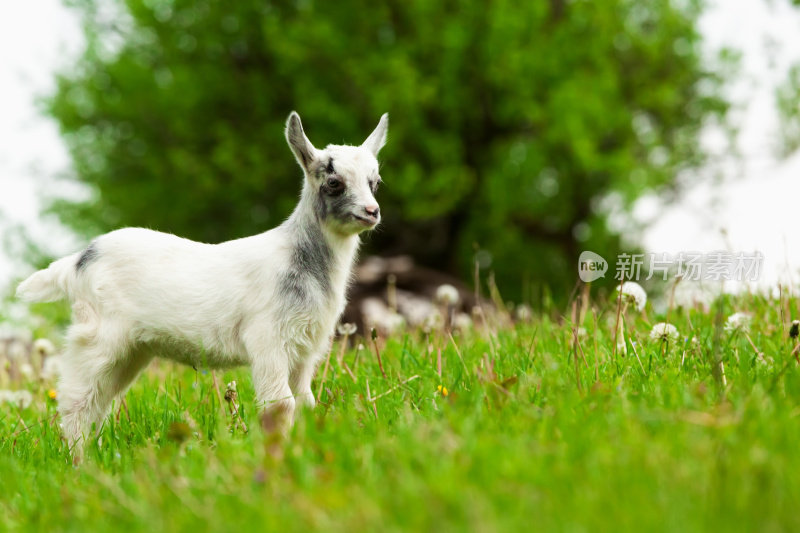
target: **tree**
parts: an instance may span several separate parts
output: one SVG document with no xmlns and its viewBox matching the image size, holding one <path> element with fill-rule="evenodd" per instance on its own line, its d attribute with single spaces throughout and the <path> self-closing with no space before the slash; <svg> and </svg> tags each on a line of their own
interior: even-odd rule
<svg viewBox="0 0 800 533">
<path fill-rule="evenodd" d="M 496 272 L 501 288 L 518 295 L 524 278 L 549 280 L 559 291 L 570 288 L 575 279 L 574 265 L 582 246 L 610 255 L 618 250 L 618 236 L 606 226 L 603 198 L 614 198 L 625 208 L 644 192 L 675 187 L 675 174 L 702 162 L 697 133 L 706 122 L 723 116 L 727 106 L 719 94 L 721 77 L 701 64 L 696 23 L 702 7 L 698 1 L 620 0 L 525 2 L 485 2 L 410 0 L 377 3 L 360 0 L 318 1 L 127 0 L 109 5 L 101 0 L 72 0 L 83 16 L 88 45 L 76 67 L 60 76 L 49 106 L 70 146 L 76 178 L 95 191 L 95 202 L 54 201 L 52 209 L 67 225 L 87 235 L 124 225 L 143 225 L 210 242 L 251 234 L 278 224 L 291 210 L 299 193 L 301 175 L 282 138 L 283 122 L 291 109 L 300 111 L 312 142 L 360 142 L 384 110 L 390 113 L 389 143 L 382 154 L 384 186 L 379 197 L 385 215 L 383 229 L 367 245 L 380 253 L 411 253 L 424 263 L 468 275 L 477 256 Z"/>
<path fill-rule="evenodd" d="M 787 157 L 795 153 L 800 146 L 800 62 L 790 67 L 787 73 L 786 78 L 776 89 L 776 102 L 779 113 L 779 138 L 780 144 L 778 152 L 780 156 Z"/>
</svg>

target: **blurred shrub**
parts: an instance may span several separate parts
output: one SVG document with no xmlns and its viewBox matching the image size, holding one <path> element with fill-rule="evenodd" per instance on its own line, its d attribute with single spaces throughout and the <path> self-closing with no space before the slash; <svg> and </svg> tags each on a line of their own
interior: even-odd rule
<svg viewBox="0 0 800 533">
<path fill-rule="evenodd" d="M 71 0 L 83 15 L 88 45 L 80 61 L 61 75 L 47 109 L 58 121 L 73 155 L 75 177 L 97 193 L 91 203 L 55 201 L 51 209 L 67 224 L 87 236 L 123 225 L 140 225 L 212 242 L 253 234 L 281 222 L 294 207 L 302 176 L 283 139 L 283 122 L 291 109 L 299 110 L 310 139 L 317 144 L 362 142 L 384 110 L 390 112 L 389 143 L 382 154 L 384 186 L 379 197 L 386 220 L 380 233 L 368 240 L 372 252 L 413 254 L 422 262 L 468 276 L 477 255 L 484 267 L 495 270 L 500 288 L 517 297 L 526 280 L 546 280 L 557 293 L 572 288 L 578 252 L 585 247 L 609 255 L 618 249 L 618 237 L 606 225 L 603 199 L 611 197 L 623 209 L 644 192 L 673 186 L 676 172 L 702 162 L 697 133 L 705 121 L 722 115 L 727 107 L 719 96 L 720 76 L 701 65 L 696 21 L 702 7 L 696 1 L 621 0 L 505 2 L 406 0 L 375 3 L 361 0 L 317 1 L 126 0 L 122 2 Z"/>
</svg>

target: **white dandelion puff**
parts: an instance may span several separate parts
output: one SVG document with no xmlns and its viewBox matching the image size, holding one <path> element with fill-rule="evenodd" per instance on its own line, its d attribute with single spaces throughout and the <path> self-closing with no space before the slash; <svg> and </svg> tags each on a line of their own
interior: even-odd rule
<svg viewBox="0 0 800 533">
<path fill-rule="evenodd" d="M 532 311 L 531 307 L 525 304 L 521 304 L 515 309 L 515 314 L 518 321 L 523 322 L 527 322 L 531 320 L 533 315 L 533 311 Z"/>
<path fill-rule="evenodd" d="M 386 305 L 380 298 L 372 297 L 363 300 L 361 304 L 361 310 L 365 331 L 369 331 L 374 328 L 382 335 L 388 336 L 402 329 L 406 326 L 405 318 L 400 314 Z"/>
<path fill-rule="evenodd" d="M 473 326 L 473 322 L 471 318 L 468 314 L 464 313 L 458 313 L 453 320 L 453 325 L 455 329 L 463 331 L 470 330 Z"/>
<path fill-rule="evenodd" d="M 388 318 L 387 322 L 384 325 L 388 334 L 393 333 L 401 330 L 406 327 L 407 323 L 405 318 L 401 314 L 397 313 L 392 313 Z"/>
<path fill-rule="evenodd" d="M 756 363 L 769 368 L 774 366 L 774 359 L 770 356 L 767 355 L 763 352 L 758 352 L 756 359 Z"/>
<path fill-rule="evenodd" d="M 0 403 L 6 403 L 18 406 L 23 409 L 28 407 L 32 403 L 33 399 L 32 394 L 26 390 L 0 390 Z"/>
<path fill-rule="evenodd" d="M 433 330 L 441 329 L 444 325 L 444 320 L 441 314 L 437 310 L 433 310 L 426 318 L 423 323 L 422 328 L 424 332 L 429 333 Z"/>
<path fill-rule="evenodd" d="M 23 408 L 27 408 L 33 401 L 32 395 L 29 391 L 25 390 L 21 390 L 17 392 L 16 404 Z"/>
<path fill-rule="evenodd" d="M 337 327 L 337 331 L 339 335 L 344 336 L 349 336 L 355 333 L 357 328 L 355 324 L 351 323 L 340 323 Z"/>
<path fill-rule="evenodd" d="M 617 353 L 622 354 L 620 355 L 626 356 L 627 354 L 627 344 L 624 339 L 622 339 L 617 341 L 616 349 Z"/>
<path fill-rule="evenodd" d="M 647 295 L 644 289 L 638 283 L 630 281 L 626 281 L 621 286 L 616 289 L 622 293 L 623 300 L 626 300 L 634 305 L 638 311 L 642 311 L 646 305 L 647 299 Z"/>
<path fill-rule="evenodd" d="M 680 337 L 679 332 L 675 326 L 671 324 L 662 322 L 654 325 L 649 335 L 652 341 L 665 341 L 673 343 L 677 341 Z"/>
<path fill-rule="evenodd" d="M 737 331 L 748 332 L 750 327 L 751 317 L 748 313 L 736 312 L 728 317 L 724 329 L 729 332 L 735 332 Z"/>
<path fill-rule="evenodd" d="M 459 303 L 460 297 L 458 290 L 453 285 L 447 284 L 443 284 L 438 287 L 435 295 L 435 299 L 439 304 L 446 305 L 455 305 Z"/>
<path fill-rule="evenodd" d="M 56 353 L 56 349 L 53 343 L 49 339 L 43 338 L 38 338 L 33 344 L 33 350 L 37 355 L 43 359 Z"/>
<path fill-rule="evenodd" d="M 62 357 L 58 356 L 52 356 L 46 358 L 44 361 L 40 377 L 45 380 L 54 380 L 60 376 L 62 372 Z"/>
<path fill-rule="evenodd" d="M 30 363 L 22 363 L 19 367 L 19 371 L 21 376 L 25 378 L 26 380 L 30 380 L 34 378 L 35 372 L 33 367 Z"/>
</svg>

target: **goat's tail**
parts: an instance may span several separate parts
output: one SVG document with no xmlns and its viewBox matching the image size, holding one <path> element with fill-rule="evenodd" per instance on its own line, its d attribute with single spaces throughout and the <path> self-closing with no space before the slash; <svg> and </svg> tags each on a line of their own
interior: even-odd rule
<svg viewBox="0 0 800 533">
<path fill-rule="evenodd" d="M 18 285 L 16 292 L 17 298 L 30 302 L 51 302 L 65 298 L 76 275 L 76 264 L 80 254 L 74 254 L 53 262 L 48 268 L 36 272 Z"/>
</svg>

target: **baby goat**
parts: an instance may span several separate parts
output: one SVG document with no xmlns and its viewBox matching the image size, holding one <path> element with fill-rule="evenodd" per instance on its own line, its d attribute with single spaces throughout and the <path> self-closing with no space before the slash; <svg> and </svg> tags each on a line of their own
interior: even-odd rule
<svg viewBox="0 0 800 533">
<path fill-rule="evenodd" d="M 384 114 L 373 132 L 360 147 L 331 145 L 322 150 L 315 148 L 304 133 L 299 115 L 293 111 L 286 122 L 286 139 L 305 175 L 300 202 L 286 222 L 266 233 L 213 245 L 195 242 L 173 235 L 140 228 L 123 228 L 98 237 L 84 250 L 56 261 L 19 284 L 16 296 L 27 301 L 53 301 L 66 297 L 72 302 L 73 325 L 69 328 L 58 389 L 61 427 L 70 445 L 80 451 L 84 434 L 95 424 L 98 429 L 116 395 L 123 392 L 156 355 L 194 366 L 225 367 L 250 364 L 258 405 L 281 411 L 288 427 L 293 419 L 296 405 L 315 405 L 310 383 L 319 362 L 329 348 L 330 339 L 345 304 L 345 293 L 362 231 L 374 228 L 381 220 L 375 195 L 380 179 L 376 156 L 387 140 L 388 114 Z"/>
</svg>

